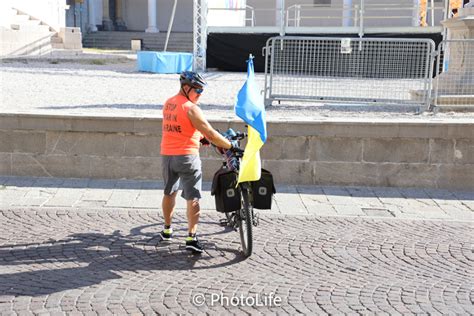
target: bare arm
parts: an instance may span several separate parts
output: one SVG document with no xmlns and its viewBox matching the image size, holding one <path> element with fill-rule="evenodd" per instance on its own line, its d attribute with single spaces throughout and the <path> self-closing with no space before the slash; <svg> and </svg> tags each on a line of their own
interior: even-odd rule
<svg viewBox="0 0 474 316">
<path fill-rule="evenodd" d="M 194 127 L 198 130 L 213 144 L 221 148 L 230 149 L 231 145 L 229 141 L 213 128 L 204 116 L 202 110 L 198 106 L 194 105 L 187 113 L 187 115 L 191 122 Z"/>
</svg>

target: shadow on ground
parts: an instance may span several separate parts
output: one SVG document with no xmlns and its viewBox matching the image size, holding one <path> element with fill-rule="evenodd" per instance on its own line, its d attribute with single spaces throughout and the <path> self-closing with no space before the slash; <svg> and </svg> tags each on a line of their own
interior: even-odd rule
<svg viewBox="0 0 474 316">
<path fill-rule="evenodd" d="M 184 245 L 178 245 L 174 243 L 164 242 L 155 234 L 143 232 L 147 227 L 159 225 L 155 224 L 133 228 L 128 235 L 123 235 L 119 230 L 110 234 L 98 233 L 79 233 L 73 234 L 62 240 L 51 240 L 38 243 L 4 245 L 0 246 L 0 266 L 21 266 L 22 272 L 0 274 L 0 295 L 8 295 L 41 296 L 72 289 L 92 286 L 108 280 L 121 279 L 124 272 L 145 271 L 153 272 L 162 271 L 215 269 L 239 263 L 245 259 L 237 249 L 220 247 L 213 243 L 204 243 L 206 250 L 202 255 L 193 254 L 184 249 Z M 223 226 L 221 231 L 201 236 L 205 236 L 228 233 L 231 229 Z M 157 282 L 166 281 L 160 273 Z M 214 222 L 202 222 L 208 225 L 220 225 Z M 56 268 L 60 266 L 67 266 L 63 268 Z"/>
</svg>

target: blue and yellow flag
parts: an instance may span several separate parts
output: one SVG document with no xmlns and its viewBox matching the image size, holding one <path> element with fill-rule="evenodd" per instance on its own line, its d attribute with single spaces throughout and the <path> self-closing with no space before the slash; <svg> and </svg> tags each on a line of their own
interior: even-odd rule
<svg viewBox="0 0 474 316">
<path fill-rule="evenodd" d="M 265 111 L 264 102 L 256 83 L 255 78 L 253 62 L 253 56 L 250 55 L 248 62 L 247 80 L 237 95 L 237 99 L 235 107 L 235 111 L 236 115 L 245 121 L 248 126 L 248 140 L 240 166 L 238 182 L 255 181 L 259 180 L 261 176 L 261 169 L 260 150 L 267 138 Z"/>
</svg>

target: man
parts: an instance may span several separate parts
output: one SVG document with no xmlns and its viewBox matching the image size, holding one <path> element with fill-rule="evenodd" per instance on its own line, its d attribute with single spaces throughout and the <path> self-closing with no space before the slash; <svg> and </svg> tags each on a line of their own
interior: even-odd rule
<svg viewBox="0 0 474 316">
<path fill-rule="evenodd" d="M 196 236 L 197 226 L 200 214 L 199 200 L 201 196 L 202 174 L 199 150 L 201 143 L 207 140 L 219 147 L 232 150 L 238 144 L 230 142 L 212 127 L 197 104 L 206 84 L 205 80 L 198 74 L 194 72 L 187 71 L 180 74 L 180 90 L 178 94 L 167 100 L 163 108 L 163 118 L 161 151 L 163 167 L 163 176 L 165 184 L 164 195 L 162 202 L 163 213 L 165 224 L 160 234 L 163 241 L 171 241 L 173 233 L 171 226 L 177 193 L 180 181 L 182 182 L 182 197 L 187 201 L 188 235 L 186 242 L 186 249 L 198 253 L 203 252 L 203 247 Z"/>
</svg>

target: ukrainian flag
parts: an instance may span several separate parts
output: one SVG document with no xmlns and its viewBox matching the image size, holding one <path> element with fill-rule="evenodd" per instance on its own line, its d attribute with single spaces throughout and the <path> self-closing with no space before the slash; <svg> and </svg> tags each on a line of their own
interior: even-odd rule
<svg viewBox="0 0 474 316">
<path fill-rule="evenodd" d="M 261 176 L 261 169 L 260 150 L 267 138 L 265 111 L 264 102 L 256 83 L 255 78 L 253 60 L 254 56 L 250 55 L 248 62 L 247 80 L 237 95 L 237 100 L 235 106 L 235 111 L 236 115 L 246 122 L 248 126 L 248 140 L 240 166 L 238 182 L 255 181 L 259 180 Z"/>
</svg>

